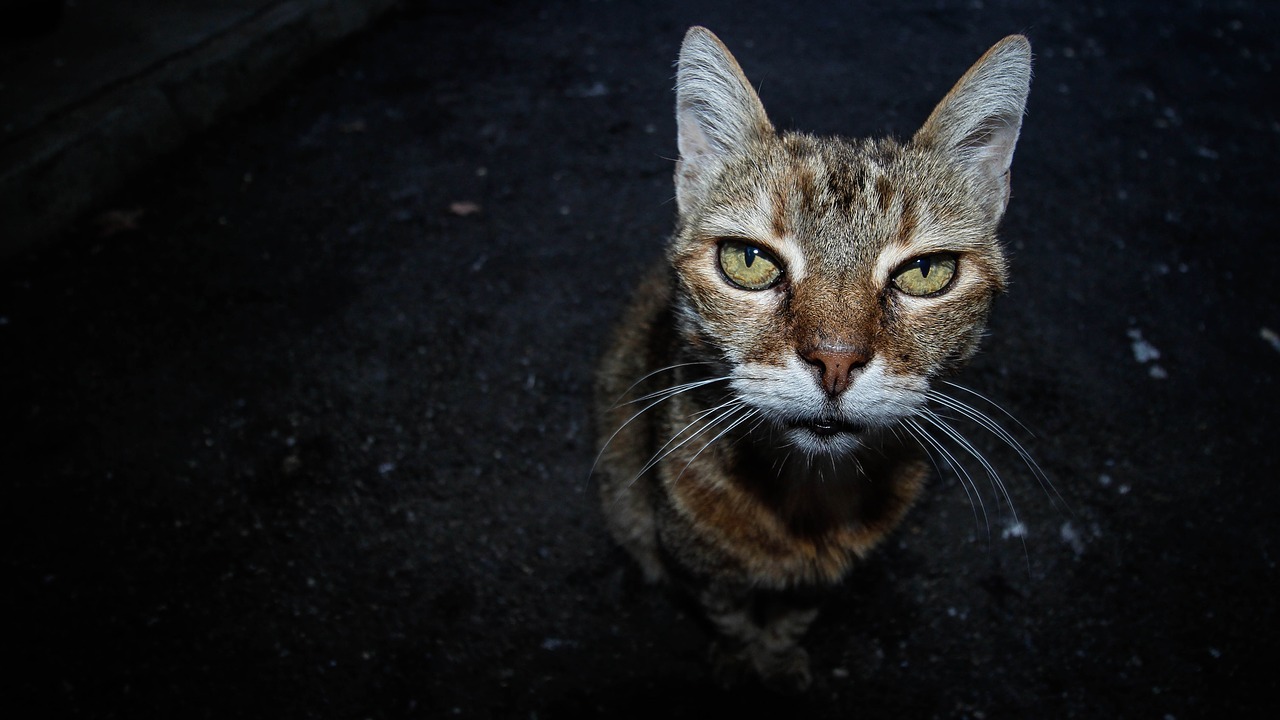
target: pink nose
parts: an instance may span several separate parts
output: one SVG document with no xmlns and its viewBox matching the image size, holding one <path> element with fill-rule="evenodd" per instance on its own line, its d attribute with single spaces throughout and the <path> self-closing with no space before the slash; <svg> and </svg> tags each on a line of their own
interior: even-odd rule
<svg viewBox="0 0 1280 720">
<path fill-rule="evenodd" d="M 846 390 L 851 383 L 853 371 L 866 365 L 871 359 L 871 352 L 862 347 L 840 344 L 823 343 L 799 352 L 800 356 L 819 371 L 821 384 L 830 397 L 834 398 Z"/>
</svg>

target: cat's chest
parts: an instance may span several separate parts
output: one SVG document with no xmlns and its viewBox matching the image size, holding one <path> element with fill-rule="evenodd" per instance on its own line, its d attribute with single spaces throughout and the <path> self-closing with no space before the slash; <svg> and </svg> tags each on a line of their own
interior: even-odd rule
<svg viewBox="0 0 1280 720">
<path fill-rule="evenodd" d="M 666 502 L 659 529 L 670 545 L 687 549 L 683 562 L 726 579 L 741 578 L 754 584 L 779 588 L 836 583 L 896 524 L 917 495 L 928 467 L 912 454 L 879 447 L 877 457 L 821 466 L 756 451 L 749 436 L 705 448 L 694 442 L 671 453 L 658 469 L 658 485 Z"/>
</svg>

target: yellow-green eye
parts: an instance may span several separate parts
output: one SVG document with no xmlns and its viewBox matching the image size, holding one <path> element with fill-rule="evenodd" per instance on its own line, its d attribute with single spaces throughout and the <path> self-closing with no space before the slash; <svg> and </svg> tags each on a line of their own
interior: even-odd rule
<svg viewBox="0 0 1280 720">
<path fill-rule="evenodd" d="M 923 296 L 935 294 L 946 288 L 955 276 L 957 261 L 954 255 L 942 253 L 915 258 L 902 265 L 894 274 L 891 281 L 895 288 L 908 295 Z"/>
<path fill-rule="evenodd" d="M 751 290 L 764 290 L 776 284 L 782 275 L 781 265 L 771 254 L 757 246 L 739 240 L 724 240 L 719 247 L 719 264 L 726 278 L 733 284 L 741 288 Z"/>
</svg>

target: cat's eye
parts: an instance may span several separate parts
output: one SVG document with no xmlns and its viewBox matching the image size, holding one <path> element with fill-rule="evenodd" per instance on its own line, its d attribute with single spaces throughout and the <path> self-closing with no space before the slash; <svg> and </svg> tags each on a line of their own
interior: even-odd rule
<svg viewBox="0 0 1280 720">
<path fill-rule="evenodd" d="M 773 286 L 781 279 L 783 273 L 781 265 L 769 252 L 759 247 L 740 240 L 723 240 L 719 247 L 719 264 L 724 275 L 733 284 L 746 290 L 763 290 Z"/>
<path fill-rule="evenodd" d="M 917 296 L 928 296 L 940 292 L 950 284 L 956 274 L 957 260 L 953 254 L 940 253 L 914 258 L 898 268 L 891 280 L 895 288 L 908 295 Z"/>
</svg>

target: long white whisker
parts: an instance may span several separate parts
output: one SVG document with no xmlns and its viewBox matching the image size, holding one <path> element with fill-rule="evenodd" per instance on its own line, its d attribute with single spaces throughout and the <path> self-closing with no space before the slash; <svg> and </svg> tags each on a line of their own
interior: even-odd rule
<svg viewBox="0 0 1280 720">
<path fill-rule="evenodd" d="M 714 437 L 702 446 L 684 466 L 676 477 L 677 482 L 682 477 L 684 473 L 690 466 L 707 448 L 736 427 L 760 412 L 759 410 L 753 408 L 735 420 Z"/>
<path fill-rule="evenodd" d="M 918 441 L 922 441 L 922 448 L 926 442 L 940 453 L 955 471 L 963 490 L 970 501 L 975 517 L 976 525 L 980 508 L 982 517 L 989 544 L 991 539 L 990 522 L 985 505 L 974 481 L 963 464 L 959 463 L 952 453 L 915 420 L 908 418 L 905 422 L 909 429 L 913 429 Z"/>
<path fill-rule="evenodd" d="M 997 470 L 974 445 L 934 413 L 926 410 L 919 416 L 924 420 L 940 430 L 970 455 L 976 459 L 986 472 L 997 490 L 1003 495 L 1013 515 L 1014 522 L 1018 521 L 1016 510 L 1006 487 Z"/>
<path fill-rule="evenodd" d="M 988 397 L 976 391 L 962 385 L 946 380 L 942 380 L 944 384 L 972 395 L 986 402 L 1017 424 L 1030 436 L 1035 437 L 1035 433 L 1008 411 L 1004 409 L 1001 405 Z"/>
<path fill-rule="evenodd" d="M 757 416 L 756 421 L 738 438 L 734 440 L 735 444 L 756 432 L 766 420 L 765 414 L 757 410 L 753 410 L 753 414 Z"/>
<path fill-rule="evenodd" d="M 728 380 L 730 376 L 722 376 L 712 378 L 693 381 L 655 391 L 621 403 L 616 404 L 612 407 L 620 407 L 625 405 L 641 403 L 657 397 L 668 397 L 711 384 Z"/>
<path fill-rule="evenodd" d="M 1011 496 L 1005 484 L 999 474 L 988 460 L 966 439 L 956 430 L 947 424 L 933 412 L 927 409 L 919 416 L 940 430 L 958 444 L 981 464 L 994 485 L 1003 496 L 1009 507 L 1015 527 L 1021 523 Z M 1029 575 L 1031 571 L 1029 552 L 1026 546 L 1025 534 L 1019 534 L 1023 549 Z"/>
<path fill-rule="evenodd" d="M 590 472 L 594 473 L 603 454 L 619 433 L 646 412 L 660 404 L 684 392 L 713 383 L 730 379 L 728 375 L 694 383 L 688 383 L 664 390 L 649 394 L 644 398 L 658 397 L 647 405 L 632 415 L 618 427 L 614 431 L 602 445 L 595 458 Z M 686 363 L 683 365 L 691 365 L 697 363 Z M 621 407 L 615 403 L 614 408 Z M 671 366 L 671 368 L 680 367 L 682 366 Z M 650 373 L 649 377 L 655 373 Z"/>
<path fill-rule="evenodd" d="M 1034 471 L 1039 471 L 1033 460 L 1020 443 L 1007 431 L 995 421 L 987 415 L 969 405 L 951 397 L 935 392 L 929 392 L 928 397 L 932 400 L 959 413 L 983 426 L 1015 450 Z"/>
<path fill-rule="evenodd" d="M 691 362 L 679 363 L 660 368 L 646 374 L 634 382 L 614 399 L 613 406 L 616 407 L 619 401 L 639 385 L 645 381 L 661 373 L 671 371 L 679 368 L 697 365 L 711 365 L 712 363 L 705 361 L 693 361 Z"/>
<path fill-rule="evenodd" d="M 1055 507 L 1061 502 L 1064 507 L 1070 507 L 1043 470 L 1031 455 L 1016 438 L 992 418 L 979 410 L 957 399 L 931 390 L 927 395 L 930 399 L 961 414 L 990 432 L 1014 450 L 1031 471 Z M 1018 421 L 997 405 L 991 403 L 1016 422 Z M 968 390 L 952 383 L 947 383 L 960 389 Z M 1025 427 L 1019 421 L 1019 426 Z"/>
<path fill-rule="evenodd" d="M 734 404 L 745 405 L 742 401 L 736 398 L 732 398 L 716 406 L 699 411 L 693 414 L 692 418 L 695 420 L 699 420 L 718 411 L 727 406 Z"/>
<path fill-rule="evenodd" d="M 707 412 L 700 413 L 700 417 L 693 419 L 671 437 L 637 473 L 631 481 L 633 483 L 667 457 L 707 430 L 745 407 L 741 400 L 732 399 L 712 409 L 717 410 L 728 407 L 724 412 L 712 419 L 706 420 Z M 700 424 L 702 425 L 681 441 L 672 447 L 673 443 L 692 428 Z"/>
</svg>

